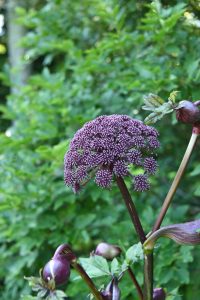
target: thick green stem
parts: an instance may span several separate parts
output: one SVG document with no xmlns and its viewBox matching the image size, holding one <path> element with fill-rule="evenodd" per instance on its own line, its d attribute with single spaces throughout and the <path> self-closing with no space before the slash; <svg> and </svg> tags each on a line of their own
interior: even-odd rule
<svg viewBox="0 0 200 300">
<path fill-rule="evenodd" d="M 127 270 L 131 279 L 135 286 L 140 300 L 143 300 L 143 293 L 141 288 L 131 268 L 129 267 L 128 266 L 128 270 Z"/>
<path fill-rule="evenodd" d="M 78 263 L 76 262 L 78 261 L 72 261 L 71 264 L 74 268 L 80 275 L 85 282 L 88 286 L 96 300 L 103 300 L 105 299 L 97 289 L 90 277 L 89 277 L 82 266 Z"/>
<path fill-rule="evenodd" d="M 140 240 L 142 244 L 143 244 L 146 239 L 146 235 L 145 234 L 139 218 L 138 215 L 136 208 L 131 198 L 131 196 L 124 181 L 122 177 L 116 177 L 116 181 L 120 190 L 129 213 L 134 226 Z"/>
<path fill-rule="evenodd" d="M 151 254 L 145 254 L 144 257 L 144 300 L 153 300 L 153 253 L 149 253 Z"/>
<path fill-rule="evenodd" d="M 194 132 L 192 134 L 187 148 L 181 163 L 176 175 L 174 179 L 167 195 L 164 202 L 159 215 L 157 219 L 153 228 L 153 232 L 159 229 L 167 211 L 174 195 L 176 191 L 180 181 L 184 173 L 186 167 L 188 163 L 190 157 L 194 148 L 197 138 L 199 134 L 198 134 Z"/>
</svg>

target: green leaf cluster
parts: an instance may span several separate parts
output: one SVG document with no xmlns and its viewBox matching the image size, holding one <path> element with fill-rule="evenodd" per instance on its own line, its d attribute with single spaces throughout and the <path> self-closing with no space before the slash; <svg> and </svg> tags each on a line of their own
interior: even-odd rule
<svg viewBox="0 0 200 300">
<path fill-rule="evenodd" d="M 47 282 L 43 280 L 42 275 L 42 268 L 40 271 L 40 277 L 32 277 L 34 276 L 29 277 L 25 277 L 25 278 L 29 283 L 29 285 L 33 291 L 37 293 L 36 299 L 57 300 L 61 300 L 66 299 L 67 295 L 64 292 L 64 291 L 56 289 L 56 287 L 55 282 L 53 278 Z M 22 296 L 22 300 L 28 300 L 26 295 L 24 296 Z"/>
</svg>

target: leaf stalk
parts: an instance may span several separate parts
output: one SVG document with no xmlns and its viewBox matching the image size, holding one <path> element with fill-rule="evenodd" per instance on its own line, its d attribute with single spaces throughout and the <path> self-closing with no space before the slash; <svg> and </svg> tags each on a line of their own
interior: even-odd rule
<svg viewBox="0 0 200 300">
<path fill-rule="evenodd" d="M 142 244 L 144 243 L 146 239 L 146 235 L 145 234 L 141 223 L 135 206 L 132 200 L 131 196 L 125 183 L 122 177 L 116 177 L 116 181 L 122 195 L 126 206 L 130 216 L 133 224 L 140 240 Z"/>
</svg>

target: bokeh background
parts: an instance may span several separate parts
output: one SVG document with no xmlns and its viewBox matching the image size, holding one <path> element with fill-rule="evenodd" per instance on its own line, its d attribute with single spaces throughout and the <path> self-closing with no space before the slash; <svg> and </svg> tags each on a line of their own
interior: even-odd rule
<svg viewBox="0 0 200 300">
<path fill-rule="evenodd" d="M 135 118 L 143 120 L 147 114 L 141 110 L 144 95 L 152 92 L 166 99 L 172 90 L 179 90 L 178 100 L 185 99 L 195 100 L 200 99 L 200 0 L 153 1 L 117 0 L 0 0 L 0 6 L 0 131 L 0 296 L 1 300 L 35 299 L 25 295 L 30 294 L 30 289 L 23 276 L 38 275 L 38 271 L 51 256 L 55 248 L 61 243 L 66 242 L 71 244 L 79 256 L 88 256 L 98 242 L 105 241 L 121 245 L 126 249 L 138 241 L 117 189 L 113 187 L 112 191 L 102 190 L 91 181 L 78 196 L 63 184 L 63 156 L 73 135 L 85 122 L 103 114 L 127 114 Z M 132 192 L 146 231 L 150 230 L 160 206 L 174 176 L 190 136 L 191 128 L 178 124 L 173 116 L 169 115 L 155 125 L 160 134 L 161 147 L 158 153 L 159 171 L 152 181 L 152 190 L 141 194 Z M 171 241 L 163 239 L 155 253 L 155 285 L 167 288 L 168 300 L 199 300 L 200 280 L 199 248 L 177 246 Z M 199 201 L 200 185 L 199 143 L 198 142 L 187 171 L 174 199 L 173 204 L 165 220 L 165 224 L 183 222 L 200 217 Z M 88 292 L 83 283 L 78 281 L 68 284 L 66 291 L 72 300 L 85 299 Z M 128 277 L 120 285 L 123 290 L 123 300 L 137 298 Z M 135 265 L 135 272 L 142 283 L 141 265 Z"/>
</svg>

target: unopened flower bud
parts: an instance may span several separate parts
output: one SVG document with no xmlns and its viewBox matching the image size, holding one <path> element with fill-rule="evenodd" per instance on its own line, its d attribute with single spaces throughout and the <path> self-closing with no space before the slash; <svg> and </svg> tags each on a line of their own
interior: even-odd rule
<svg viewBox="0 0 200 300">
<path fill-rule="evenodd" d="M 70 266 L 69 262 L 65 259 L 57 259 L 53 258 L 55 259 L 51 259 L 45 266 L 42 272 L 42 274 L 43 280 L 47 282 L 51 280 L 52 279 L 54 279 L 56 286 L 58 286 L 64 284 L 68 281 L 70 274 Z"/>
<path fill-rule="evenodd" d="M 105 289 L 105 291 L 104 289 L 101 293 L 103 297 L 107 300 L 112 300 L 112 296 L 113 282 L 113 278 L 108 284 Z"/>
<path fill-rule="evenodd" d="M 54 254 L 53 258 L 63 258 L 63 257 L 67 259 L 70 262 L 76 259 L 76 257 L 71 248 L 68 244 L 61 244 L 56 250 Z"/>
<path fill-rule="evenodd" d="M 111 281 L 109 283 L 104 291 L 102 292 L 101 293 L 104 298 L 104 299 L 109 300 L 119 300 L 120 298 L 121 293 L 119 288 L 118 285 L 118 279 L 115 277 L 113 277 Z"/>
<path fill-rule="evenodd" d="M 121 293 L 118 285 L 118 281 L 117 278 L 114 278 L 113 285 L 112 300 L 120 300 L 120 297 Z"/>
<path fill-rule="evenodd" d="M 155 288 L 153 291 L 153 300 L 164 300 L 166 299 L 166 295 L 165 291 L 161 288 Z"/>
<path fill-rule="evenodd" d="M 183 123 L 194 124 L 200 122 L 200 111 L 195 103 L 192 102 L 187 100 L 182 100 L 175 109 L 176 110 L 176 114 L 177 120 L 183 122 Z"/>
<path fill-rule="evenodd" d="M 103 299 L 108 300 L 112 300 L 112 296 L 111 293 L 107 292 L 108 291 L 103 291 L 104 292 L 101 292 L 102 297 L 103 295 Z"/>
<path fill-rule="evenodd" d="M 48 283 L 49 281 L 53 279 L 55 281 L 55 285 L 58 286 L 64 284 L 68 281 L 70 274 L 70 263 L 72 255 L 72 251 L 71 250 L 67 244 L 63 244 L 58 247 L 53 257 L 45 266 L 42 271 L 42 277 L 44 281 Z"/>
<path fill-rule="evenodd" d="M 93 253 L 96 255 L 98 255 L 103 257 L 109 260 L 111 260 L 116 257 L 120 255 L 121 251 L 121 250 L 118 246 L 106 243 L 100 243 L 96 248 L 95 252 Z"/>
</svg>

